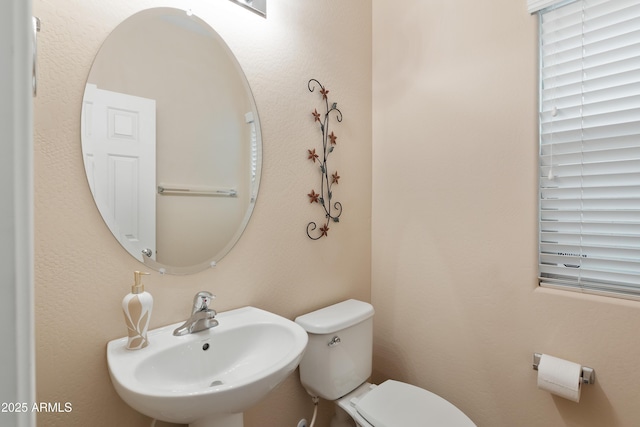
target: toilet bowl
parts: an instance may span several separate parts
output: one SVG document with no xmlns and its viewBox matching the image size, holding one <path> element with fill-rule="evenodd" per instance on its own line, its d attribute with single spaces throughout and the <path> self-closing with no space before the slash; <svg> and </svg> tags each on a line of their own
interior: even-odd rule
<svg viewBox="0 0 640 427">
<path fill-rule="evenodd" d="M 330 427 L 346 427 L 356 425 L 362 427 L 476 427 L 474 423 L 458 408 L 443 398 L 427 390 L 395 380 L 388 380 L 377 386 L 367 382 L 372 370 L 373 307 L 367 303 L 352 299 L 300 316 L 294 320 L 309 333 L 309 343 L 300 365 L 300 376 L 302 384 L 310 395 L 336 402 L 336 413 Z"/>
</svg>

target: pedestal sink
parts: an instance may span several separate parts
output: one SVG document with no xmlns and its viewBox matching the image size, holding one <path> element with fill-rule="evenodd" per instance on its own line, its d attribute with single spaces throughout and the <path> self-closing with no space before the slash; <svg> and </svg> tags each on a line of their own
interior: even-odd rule
<svg viewBox="0 0 640 427">
<path fill-rule="evenodd" d="M 207 330 L 182 336 L 174 336 L 172 331 L 183 322 L 149 331 L 149 347 L 134 351 L 125 349 L 126 337 L 108 342 L 107 359 L 112 383 L 118 394 L 129 406 L 150 417 L 167 422 L 188 424 L 192 427 L 243 427 L 243 411 L 257 403 L 294 371 L 301 359 L 308 340 L 306 332 L 296 323 L 275 314 L 252 307 L 246 307 L 217 314 L 219 325 Z"/>
</svg>

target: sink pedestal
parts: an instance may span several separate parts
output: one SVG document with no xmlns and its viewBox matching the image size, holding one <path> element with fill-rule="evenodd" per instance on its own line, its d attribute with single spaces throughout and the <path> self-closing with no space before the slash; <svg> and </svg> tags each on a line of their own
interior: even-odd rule
<svg viewBox="0 0 640 427">
<path fill-rule="evenodd" d="M 238 414 L 218 414 L 203 418 L 194 422 L 189 424 L 189 427 L 243 427 L 243 412 Z"/>
</svg>

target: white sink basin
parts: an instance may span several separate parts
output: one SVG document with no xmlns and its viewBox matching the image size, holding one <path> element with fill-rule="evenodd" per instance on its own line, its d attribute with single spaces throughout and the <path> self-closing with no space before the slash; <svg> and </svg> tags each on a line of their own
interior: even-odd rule
<svg viewBox="0 0 640 427">
<path fill-rule="evenodd" d="M 113 385 L 120 397 L 133 408 L 142 413 L 158 420 L 202 426 L 242 426 L 242 412 L 257 403 L 286 378 L 299 364 L 308 340 L 307 332 L 294 322 L 269 312 L 252 307 L 246 307 L 217 314 L 219 325 L 207 330 L 182 336 L 173 336 L 173 330 L 183 322 L 149 331 L 149 347 L 134 351 L 125 349 L 126 337 L 108 342 L 107 359 Z"/>
</svg>

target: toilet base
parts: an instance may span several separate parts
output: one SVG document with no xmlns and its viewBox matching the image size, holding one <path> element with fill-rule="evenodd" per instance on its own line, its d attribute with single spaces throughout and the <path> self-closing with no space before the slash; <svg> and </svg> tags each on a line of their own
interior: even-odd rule
<svg viewBox="0 0 640 427">
<path fill-rule="evenodd" d="M 358 400 L 363 398 L 371 389 L 377 386 L 367 382 L 366 382 L 350 393 L 335 401 L 336 408 L 336 412 L 331 422 L 330 427 L 372 427 L 357 411 L 355 407 L 355 402 Z"/>
<path fill-rule="evenodd" d="M 330 427 L 357 427 L 355 422 L 351 416 L 343 409 L 337 404 L 335 406 L 335 413 L 331 420 Z"/>
</svg>

